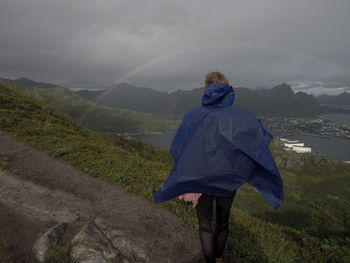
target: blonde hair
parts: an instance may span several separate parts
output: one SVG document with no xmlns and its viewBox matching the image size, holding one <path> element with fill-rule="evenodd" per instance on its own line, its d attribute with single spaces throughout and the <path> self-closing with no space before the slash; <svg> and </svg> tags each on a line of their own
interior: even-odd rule
<svg viewBox="0 0 350 263">
<path fill-rule="evenodd" d="M 211 83 L 221 83 L 228 84 L 229 82 L 228 80 L 223 73 L 219 72 L 211 72 L 207 74 L 205 78 L 205 85 L 207 85 Z"/>
</svg>

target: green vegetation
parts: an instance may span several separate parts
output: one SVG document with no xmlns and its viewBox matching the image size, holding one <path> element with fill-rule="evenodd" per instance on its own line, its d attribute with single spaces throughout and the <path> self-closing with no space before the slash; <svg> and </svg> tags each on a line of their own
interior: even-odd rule
<svg viewBox="0 0 350 263">
<path fill-rule="evenodd" d="M 9 254 L 7 254 L 9 253 L 0 249 L 0 254 L 1 262 L 4 263 L 12 263 L 13 261 L 11 259 Z"/>
<path fill-rule="evenodd" d="M 9 164 L 10 160 L 8 157 L 1 157 L 0 155 L 0 170 L 3 170 L 4 171 L 8 169 L 9 168 Z"/>
<path fill-rule="evenodd" d="M 69 263 L 71 262 L 70 257 L 70 247 L 68 246 L 57 246 L 47 251 L 44 258 L 44 262 L 47 263 Z"/>
<path fill-rule="evenodd" d="M 4 231 L 5 226 L 4 226 L 1 224 L 0 238 L 0 262 L 3 263 L 12 263 L 14 262 L 13 255 L 13 249 L 9 244 L 9 237 L 6 232 L 6 230 Z"/>
<path fill-rule="evenodd" d="M 127 139 L 114 134 L 104 134 L 92 131 L 81 126 L 68 116 L 26 94 L 5 85 L 0 85 L 0 129 L 9 133 L 17 139 L 60 159 L 64 160 L 93 176 L 97 176 L 138 194 L 149 200 L 153 200 L 154 191 L 161 186 L 171 170 L 172 162 L 170 155 L 167 151 L 131 139 Z M 344 201 L 349 192 L 348 184 L 349 176 L 349 168 L 333 176 L 317 176 L 316 167 L 313 175 L 310 171 L 310 176 L 293 175 L 293 171 L 282 170 L 282 174 L 285 180 L 286 192 L 286 202 L 282 205 L 281 210 L 274 211 L 267 206 L 267 202 L 251 187 L 247 185 L 240 189 L 237 195 L 230 224 L 230 233 L 228 243 L 228 249 L 247 262 L 345 262 L 350 259 L 349 238 L 331 238 L 323 239 L 311 236 L 312 231 L 317 231 L 319 223 L 328 223 L 328 219 L 324 222 L 309 223 L 310 230 L 295 226 L 298 230 L 288 226 L 289 215 L 284 213 L 289 210 L 296 211 L 291 218 L 304 220 L 304 213 L 321 212 L 313 218 L 323 219 L 324 214 L 333 213 L 335 209 L 331 207 L 339 198 Z M 161 205 L 166 207 L 181 217 L 188 226 L 198 229 L 195 211 L 189 206 L 183 205 L 179 200 L 174 199 Z M 339 220 L 340 212 L 329 217 L 337 220 L 337 233 L 345 233 Z M 329 193 L 329 210 L 319 209 L 325 203 L 317 203 Z M 274 218 L 275 213 L 281 213 L 280 218 Z M 313 201 L 316 207 L 309 207 Z"/>
<path fill-rule="evenodd" d="M 66 88 L 60 87 L 35 87 L 22 84 L 15 81 L 7 81 L 9 85 L 26 93 L 33 96 L 38 99 L 69 115 L 81 124 L 91 129 L 96 131 L 116 133 L 131 133 L 146 134 L 152 132 L 163 132 L 170 129 L 174 129 L 178 126 L 178 121 L 170 121 L 158 119 L 150 114 L 142 113 L 137 111 L 124 109 L 118 109 L 101 105 L 93 101 L 80 96 Z M 2 80 L 3 84 L 6 81 Z"/>
<path fill-rule="evenodd" d="M 2 248 L 5 246 L 3 246 L 0 241 L 0 257 L 1 261 L 0 262 L 3 263 L 13 263 L 13 260 L 11 258 L 11 254 L 7 251 L 5 251 L 7 250 Z"/>
<path fill-rule="evenodd" d="M 350 165 L 339 161 L 331 160 L 319 154 L 299 154 L 291 151 L 289 152 L 284 151 L 277 138 L 271 146 L 275 159 L 279 167 L 284 181 L 286 200 L 277 211 L 273 211 L 262 197 L 256 194 L 256 190 L 253 187 L 245 186 L 241 188 L 242 194 L 237 197 L 235 201 L 236 207 L 241 209 L 258 218 L 281 225 L 292 227 L 299 230 L 304 231 L 311 235 L 322 239 L 333 237 L 343 239 L 350 236 L 350 191 Z"/>
</svg>

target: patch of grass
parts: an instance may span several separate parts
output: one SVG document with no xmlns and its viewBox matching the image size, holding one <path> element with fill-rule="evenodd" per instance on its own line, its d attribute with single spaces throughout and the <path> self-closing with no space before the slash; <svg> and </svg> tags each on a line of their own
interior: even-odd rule
<svg viewBox="0 0 350 263">
<path fill-rule="evenodd" d="M 0 236 L 0 262 L 3 263 L 14 263 L 13 258 L 13 251 L 9 251 L 8 244 L 8 239 L 7 241 L 6 236 Z"/>
<path fill-rule="evenodd" d="M 163 183 L 167 177 L 173 165 L 170 155 L 167 151 L 131 139 L 127 139 L 113 134 L 104 134 L 92 131 L 78 124 L 68 116 L 12 88 L 0 84 L 0 128 L 20 140 L 57 158 L 62 159 L 91 175 L 100 177 L 112 183 L 116 184 L 149 200 L 153 200 L 154 193 Z M 349 245 L 345 242 L 340 242 L 336 245 L 329 245 L 326 241 L 312 237 L 308 232 L 302 229 L 297 230 L 285 225 L 280 225 L 278 220 L 274 221 L 269 216 L 263 217 L 264 213 L 271 210 L 263 199 L 249 185 L 239 190 L 235 207 L 232 212 L 230 224 L 230 231 L 227 247 L 240 258 L 248 262 L 342 262 L 342 258 L 348 257 L 350 253 Z M 304 203 L 303 210 L 310 206 L 304 202 L 313 198 L 331 184 L 333 185 L 330 194 L 343 198 L 339 193 L 349 191 L 336 189 L 344 178 L 345 172 L 338 176 L 339 181 L 331 181 L 332 177 L 302 176 L 285 177 L 287 197 L 295 198 L 290 207 L 294 206 L 299 211 L 297 206 Z M 179 200 L 174 199 L 161 205 L 179 215 L 188 226 L 198 230 L 197 220 L 195 210 L 188 206 L 183 205 Z M 275 222 L 273 224 L 250 215 L 255 213 L 254 207 L 264 207 L 256 216 Z M 318 203 L 311 211 L 318 211 L 320 207 Z M 248 208 L 252 209 L 249 213 L 243 210 Z M 332 197 L 332 202 L 339 199 Z M 296 215 L 294 219 L 299 220 Z M 321 190 L 316 189 L 321 186 Z"/>
<path fill-rule="evenodd" d="M 1 248 L 0 249 L 0 262 L 3 263 L 13 263 L 13 260 L 11 259 L 11 255 L 5 250 Z"/>
<path fill-rule="evenodd" d="M 4 156 L 6 157 L 0 157 L 0 170 L 1 170 L 5 171 L 9 169 L 10 159 L 11 158 Z"/>
<path fill-rule="evenodd" d="M 69 263 L 71 262 L 70 257 L 70 247 L 68 246 L 57 246 L 47 251 L 44 258 L 44 262 L 47 263 Z"/>
</svg>

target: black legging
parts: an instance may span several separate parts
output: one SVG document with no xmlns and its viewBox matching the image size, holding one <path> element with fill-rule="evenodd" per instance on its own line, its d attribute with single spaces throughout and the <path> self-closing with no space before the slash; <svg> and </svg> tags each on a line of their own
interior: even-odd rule
<svg viewBox="0 0 350 263">
<path fill-rule="evenodd" d="M 232 204 L 237 190 L 235 190 L 230 197 L 224 197 L 214 196 L 203 194 L 200 197 L 196 206 L 199 228 L 199 233 L 203 251 L 207 263 L 215 262 L 215 258 L 222 258 L 224 250 L 228 235 L 228 222 L 230 214 Z M 214 232 L 212 226 L 212 219 L 213 201 L 215 197 L 216 203 L 216 222 Z"/>
</svg>

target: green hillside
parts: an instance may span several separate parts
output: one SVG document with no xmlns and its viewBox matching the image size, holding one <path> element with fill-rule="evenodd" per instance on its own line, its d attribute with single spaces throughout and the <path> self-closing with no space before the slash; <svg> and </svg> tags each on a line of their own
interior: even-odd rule
<svg viewBox="0 0 350 263">
<path fill-rule="evenodd" d="M 70 117 L 43 103 L 11 87 L 0 84 L 0 130 L 6 131 L 19 140 L 46 152 L 52 156 L 66 161 L 92 176 L 97 176 L 118 185 L 147 199 L 152 200 L 155 190 L 159 188 L 166 178 L 172 166 L 172 161 L 167 151 L 131 139 L 127 139 L 114 134 L 105 134 L 93 131 L 80 125 Z M 312 237 L 310 229 L 298 230 L 288 226 L 287 218 L 296 219 L 310 212 L 305 210 L 308 206 L 304 201 L 314 202 L 315 206 L 309 211 L 316 211 L 324 206 L 320 202 L 322 195 L 330 194 L 328 206 L 335 203 L 337 198 L 343 199 L 349 192 L 348 185 L 342 181 L 349 177 L 349 167 L 336 167 L 334 171 L 340 172 L 334 176 L 322 174 L 318 175 L 316 170 L 311 169 L 306 175 L 290 170 L 281 170 L 285 183 L 287 200 L 279 210 L 275 211 L 267 207 L 267 203 L 258 193 L 246 185 L 238 191 L 231 217 L 228 248 L 246 262 L 349 262 L 350 258 L 349 239 L 341 238 L 324 239 Z M 187 225 L 197 229 L 197 218 L 194 210 L 177 200 L 174 200 L 161 204 L 181 217 Z M 4 156 L 0 156 L 0 169 L 8 169 L 11 165 L 11 160 Z M 287 212 L 293 208 L 295 212 L 291 218 Z M 317 221 L 309 226 L 319 226 Z M 280 154 L 276 144 L 276 154 Z M 336 230 L 340 232 L 344 232 L 342 228 Z M 339 215 L 333 215 L 338 220 Z M 303 207 L 299 210 L 301 203 Z"/>
<path fill-rule="evenodd" d="M 295 228 L 304 231 L 313 236 L 320 238 L 335 238 L 344 239 L 350 236 L 350 165 L 339 161 L 331 160 L 324 156 L 319 154 L 312 154 L 308 153 L 302 154 L 284 151 L 278 142 L 278 137 L 272 146 L 273 154 L 281 172 L 284 180 L 286 200 L 280 208 L 276 211 L 272 211 L 263 199 L 256 195 L 254 189 L 250 187 L 241 188 L 245 193 L 236 199 L 236 206 L 248 212 L 252 215 L 270 222 Z"/>
<path fill-rule="evenodd" d="M 33 81 L 29 82 L 29 79 L 25 82 L 20 79 L 16 81 L 0 79 L 0 82 L 10 85 L 26 93 L 31 95 L 61 111 L 66 113 L 83 125 L 95 131 L 119 133 L 141 133 L 162 132 L 166 130 L 176 128 L 178 124 L 176 121 L 168 121 L 159 119 L 151 115 L 132 110 L 122 109 L 118 109 L 101 105 L 93 101 L 80 96 L 66 88 L 61 87 L 48 84 L 38 83 Z"/>
</svg>

